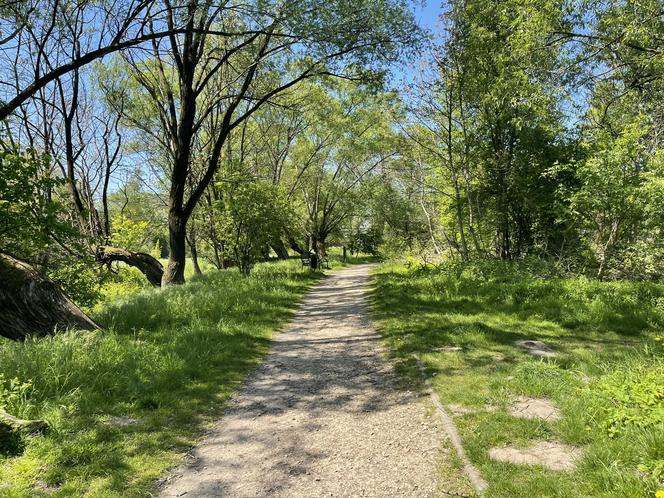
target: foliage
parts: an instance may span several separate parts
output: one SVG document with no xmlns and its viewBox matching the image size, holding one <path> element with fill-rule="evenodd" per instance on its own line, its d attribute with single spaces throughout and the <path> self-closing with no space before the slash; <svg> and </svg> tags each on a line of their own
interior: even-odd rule
<svg viewBox="0 0 664 498">
<path fill-rule="evenodd" d="M 71 227 L 61 222 L 58 217 L 62 210 L 62 205 L 57 201 L 56 190 L 63 185 L 63 181 L 51 175 L 49 156 L 41 156 L 33 151 L 22 153 L 9 149 L 0 152 L 0 250 L 8 251 L 24 258 L 29 257 L 48 248 L 53 239 L 51 235 L 61 236 L 75 232 Z"/>
<path fill-rule="evenodd" d="M 158 252 L 157 258 L 161 258 L 161 244 L 165 244 L 166 236 L 166 210 L 163 203 L 158 194 L 146 190 L 143 186 L 145 181 L 139 171 L 134 171 L 124 184 L 116 191 L 110 194 L 108 200 L 111 225 L 111 240 L 112 244 L 123 249 L 138 252 Z"/>
<path fill-rule="evenodd" d="M 598 276 L 656 278 L 664 274 L 664 268 L 659 265 L 656 256 L 664 250 L 659 235 L 664 229 L 664 217 L 660 206 L 662 162 L 662 154 L 651 154 L 648 136 L 652 129 L 646 116 L 638 115 L 625 119 L 622 106 L 615 106 L 610 115 L 621 113 L 620 120 L 594 131 L 593 140 L 583 145 L 588 151 L 575 170 L 578 186 L 570 191 L 569 198 L 570 208 L 577 219 L 581 237 L 586 243 L 598 268 Z"/>
<path fill-rule="evenodd" d="M 112 245 L 131 251 L 137 252 L 142 250 L 146 245 L 148 238 L 149 226 L 149 222 L 145 220 L 133 220 L 122 215 L 120 215 L 112 219 L 113 232 L 111 238 Z"/>
<path fill-rule="evenodd" d="M 142 291 L 149 289 L 150 285 L 143 274 L 137 269 L 120 264 L 117 272 L 108 272 L 104 277 L 99 289 L 100 298 L 94 310 L 100 311 L 105 306 L 115 301 L 128 298 Z"/>
<path fill-rule="evenodd" d="M 646 365 L 635 361 L 635 365 L 627 365 L 619 371 L 613 371 L 602 377 L 592 390 L 594 395 L 598 396 L 597 406 L 602 408 L 596 416 L 597 424 L 609 433 L 612 438 L 617 436 L 631 426 L 643 428 L 653 427 L 661 423 L 664 418 L 664 372 L 663 365 Z"/>
<path fill-rule="evenodd" d="M 0 409 L 11 410 L 23 405 L 27 404 L 32 385 L 31 381 L 24 382 L 17 378 L 8 378 L 2 373 L 0 373 Z"/>
<path fill-rule="evenodd" d="M 223 193 L 224 199 L 218 203 L 218 215 L 220 219 L 221 231 L 227 243 L 228 249 L 234 253 L 236 263 L 241 273 L 249 274 L 253 266 L 269 249 L 269 244 L 280 237 L 288 223 L 291 215 L 288 204 L 282 194 L 270 184 L 263 182 L 249 182 L 241 181 L 228 183 L 219 186 Z"/>
<path fill-rule="evenodd" d="M 31 381 L 23 382 L 17 378 L 5 378 L 4 374 L 0 373 L 0 410 L 12 412 L 18 407 L 29 406 L 29 397 L 32 386 Z M 0 459 L 4 455 L 11 456 L 21 451 L 25 445 L 25 435 L 12 431 L 8 431 L 0 425 Z"/>
<path fill-rule="evenodd" d="M 379 246 L 382 244 L 381 235 L 377 228 L 373 227 L 370 227 L 364 230 L 357 230 L 353 235 L 348 245 L 351 254 L 360 253 L 365 253 L 376 257 L 379 253 Z"/>
<path fill-rule="evenodd" d="M 101 298 L 101 279 L 102 271 L 94 261 L 82 259 L 78 260 L 65 262 L 49 272 L 49 277 L 58 284 L 68 297 L 70 297 L 74 302 L 83 307 L 89 308 L 95 305 Z"/>
</svg>

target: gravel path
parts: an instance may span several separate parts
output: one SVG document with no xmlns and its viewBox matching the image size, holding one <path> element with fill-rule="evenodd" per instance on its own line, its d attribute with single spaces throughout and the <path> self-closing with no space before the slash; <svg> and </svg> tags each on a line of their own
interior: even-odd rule
<svg viewBox="0 0 664 498">
<path fill-rule="evenodd" d="M 441 449 L 443 433 L 438 420 L 417 395 L 400 389 L 391 365 L 385 360 L 380 338 L 369 321 L 366 295 L 370 265 L 359 265 L 333 273 L 316 286 L 305 298 L 290 325 L 276 337 L 270 353 L 234 398 L 224 416 L 194 450 L 187 464 L 176 471 L 160 491 L 164 497 L 263 497 L 372 496 L 376 497 L 437 496 L 439 466 L 445 454 Z"/>
</svg>

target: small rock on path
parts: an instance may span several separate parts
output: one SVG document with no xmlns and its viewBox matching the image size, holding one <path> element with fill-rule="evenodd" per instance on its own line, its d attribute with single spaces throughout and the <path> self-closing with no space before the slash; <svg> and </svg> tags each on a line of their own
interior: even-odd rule
<svg viewBox="0 0 664 498">
<path fill-rule="evenodd" d="M 381 340 L 369 321 L 367 295 L 369 265 L 358 265 L 335 273 L 318 284 L 305 298 L 289 327 L 275 338 L 272 349 L 262 365 L 250 376 L 243 390 L 236 395 L 226 413 L 203 442 L 193 450 L 190 462 L 176 471 L 160 491 L 162 497 L 254 497 L 258 496 L 299 497 L 330 496 L 423 497 L 440 495 L 438 470 L 447 456 L 440 450 L 443 437 L 438 421 L 416 395 L 399 389 L 391 364 L 384 359 Z"/>
</svg>

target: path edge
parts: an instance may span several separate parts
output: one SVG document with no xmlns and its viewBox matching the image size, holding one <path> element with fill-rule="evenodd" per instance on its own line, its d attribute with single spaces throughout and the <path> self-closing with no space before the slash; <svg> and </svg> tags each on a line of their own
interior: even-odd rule
<svg viewBox="0 0 664 498">
<path fill-rule="evenodd" d="M 466 453 L 457 429 L 452 418 L 443 405 L 438 395 L 433 388 L 431 380 L 426 374 L 426 369 L 418 355 L 413 353 L 412 355 L 416 362 L 423 378 L 430 398 L 442 420 L 443 427 L 456 451 L 457 454 L 463 465 L 463 469 L 479 497 L 484 496 L 484 492 L 488 487 L 488 483 L 484 480 L 479 471 L 471 462 Z"/>
</svg>

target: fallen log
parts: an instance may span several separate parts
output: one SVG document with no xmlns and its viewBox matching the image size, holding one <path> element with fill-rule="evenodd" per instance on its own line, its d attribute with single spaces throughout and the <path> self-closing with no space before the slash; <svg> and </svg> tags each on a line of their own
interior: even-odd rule
<svg viewBox="0 0 664 498">
<path fill-rule="evenodd" d="M 49 428 L 49 423 L 43 420 L 27 420 L 18 418 L 11 415 L 1 408 L 0 409 L 0 432 L 5 432 L 17 434 L 45 433 Z"/>
<path fill-rule="evenodd" d="M 56 329 L 74 328 L 84 330 L 94 330 L 100 328 L 64 294 L 54 282 L 27 263 L 0 252 L 0 335 L 15 340 L 23 340 L 30 335 L 41 336 L 53 334 Z"/>
<path fill-rule="evenodd" d="M 160 287 L 164 269 L 162 264 L 154 257 L 145 253 L 128 251 L 120 248 L 108 246 L 99 246 L 96 252 L 96 258 L 99 263 L 107 265 L 115 261 L 123 262 L 140 270 L 151 284 L 156 287 Z"/>
</svg>

